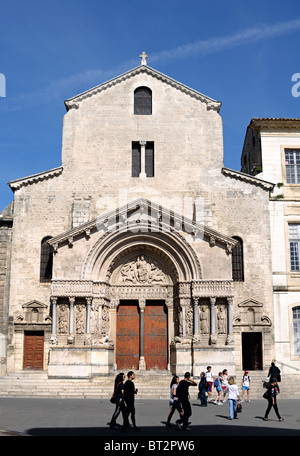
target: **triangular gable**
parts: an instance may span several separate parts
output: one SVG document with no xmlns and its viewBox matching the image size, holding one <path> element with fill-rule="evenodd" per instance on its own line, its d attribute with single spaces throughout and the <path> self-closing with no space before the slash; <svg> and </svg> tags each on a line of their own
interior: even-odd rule
<svg viewBox="0 0 300 456">
<path fill-rule="evenodd" d="M 43 309 L 47 308 L 47 305 L 35 300 L 33 300 L 27 303 L 22 305 L 22 308 L 25 309 Z"/>
<path fill-rule="evenodd" d="M 122 82 L 127 79 L 142 73 L 145 73 L 169 85 L 207 104 L 207 108 L 219 112 L 221 106 L 221 102 L 215 100 L 181 83 L 146 65 L 141 65 L 114 78 L 73 97 L 65 101 L 65 105 L 67 110 L 74 108 L 79 108 L 78 103 L 89 97 L 97 94 L 106 89 Z"/>
<path fill-rule="evenodd" d="M 190 234 L 195 237 L 207 238 L 213 247 L 216 243 L 225 245 L 229 254 L 238 242 L 236 240 L 217 231 L 211 228 L 195 222 L 188 218 L 150 201 L 145 198 L 139 198 L 115 210 L 108 212 L 89 222 L 83 224 L 79 226 L 52 238 L 47 243 L 56 251 L 61 244 L 67 243 L 72 246 L 76 239 L 84 236 L 89 238 L 94 231 L 110 231 L 117 230 L 127 232 L 133 228 L 137 229 L 150 223 L 152 228 L 154 227 L 156 231 L 169 231 L 178 232 L 182 231 Z"/>
</svg>

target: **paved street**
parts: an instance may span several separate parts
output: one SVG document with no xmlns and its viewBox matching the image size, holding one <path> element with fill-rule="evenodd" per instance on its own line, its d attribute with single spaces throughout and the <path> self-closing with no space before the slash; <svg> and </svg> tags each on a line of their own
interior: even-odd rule
<svg viewBox="0 0 300 456">
<path fill-rule="evenodd" d="M 177 418 L 176 413 L 172 418 L 172 428 L 166 428 L 165 423 L 168 413 L 168 401 L 162 400 L 136 400 L 136 417 L 140 432 L 123 433 L 120 427 L 111 430 L 108 425 L 115 406 L 107 400 L 58 399 L 6 398 L 0 398 L 0 429 L 2 435 L 11 436 L 15 435 L 28 436 L 102 436 L 101 441 L 108 442 L 121 436 L 127 440 L 131 438 L 142 437 L 149 439 L 157 438 L 180 439 L 190 439 L 195 437 L 210 436 L 300 436 L 300 400 L 291 400 L 279 399 L 278 404 L 281 415 L 286 419 L 282 422 L 278 421 L 274 411 L 270 413 L 268 423 L 262 420 L 268 402 L 263 399 L 254 400 L 250 403 L 243 403 L 243 409 L 236 420 L 228 420 L 229 408 L 227 403 L 221 406 L 209 404 L 207 408 L 199 407 L 199 401 L 191 400 L 193 413 L 191 420 L 191 430 L 183 432 L 178 430 L 174 423 Z M 121 426 L 122 420 L 120 416 L 118 422 Z"/>
</svg>

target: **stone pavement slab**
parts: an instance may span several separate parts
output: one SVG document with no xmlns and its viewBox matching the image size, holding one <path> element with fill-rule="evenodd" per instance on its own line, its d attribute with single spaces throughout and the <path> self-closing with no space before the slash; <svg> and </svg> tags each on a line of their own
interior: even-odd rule
<svg viewBox="0 0 300 456">
<path fill-rule="evenodd" d="M 281 415 L 286 419 L 282 422 L 278 422 L 275 412 L 271 410 L 268 423 L 262 420 L 268 403 L 264 399 L 243 403 L 243 409 L 236 420 L 228 420 L 229 408 L 227 403 L 221 406 L 210 404 L 205 408 L 200 407 L 198 400 L 191 400 L 192 412 L 190 431 L 179 431 L 174 423 L 178 416 L 174 413 L 170 429 L 164 425 L 169 411 L 168 400 L 136 400 L 136 419 L 140 432 L 130 431 L 124 435 L 121 428 L 122 420 L 121 416 L 117 419 L 118 426 L 114 429 L 110 429 L 108 425 L 114 410 L 114 405 L 107 400 L 79 399 L 0 398 L 0 430 L 2 436 L 34 436 L 38 437 L 79 436 L 99 436 L 103 444 L 106 442 L 143 439 L 148 442 L 156 439 L 182 441 L 187 439 L 195 441 L 201 437 L 232 436 L 242 437 L 257 436 L 300 436 L 300 400 L 278 399 L 278 405 Z"/>
</svg>

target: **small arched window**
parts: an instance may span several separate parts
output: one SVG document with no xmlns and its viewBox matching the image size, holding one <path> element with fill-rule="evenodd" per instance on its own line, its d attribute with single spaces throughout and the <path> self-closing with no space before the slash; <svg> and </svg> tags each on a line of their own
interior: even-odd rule
<svg viewBox="0 0 300 456">
<path fill-rule="evenodd" d="M 53 255 L 51 248 L 47 242 L 47 241 L 51 239 L 50 235 L 47 237 L 43 238 L 41 242 L 41 247 L 40 268 L 40 282 L 50 282 L 52 278 Z"/>
<path fill-rule="evenodd" d="M 242 239 L 238 237 L 234 236 L 233 235 L 233 239 L 237 240 L 238 242 L 234 249 L 232 251 L 232 275 L 233 281 L 242 282 L 244 281 L 244 272 L 243 243 Z"/>
<path fill-rule="evenodd" d="M 134 114 L 139 115 L 151 115 L 152 113 L 152 90 L 147 87 L 138 87 L 134 92 Z"/>
</svg>

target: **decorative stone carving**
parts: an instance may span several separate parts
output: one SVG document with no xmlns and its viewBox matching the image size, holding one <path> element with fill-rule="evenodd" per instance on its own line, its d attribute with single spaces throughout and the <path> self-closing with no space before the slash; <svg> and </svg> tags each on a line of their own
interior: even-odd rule
<svg viewBox="0 0 300 456">
<path fill-rule="evenodd" d="M 233 319 L 233 324 L 237 329 L 237 327 L 246 326 L 250 329 L 252 329 L 256 327 L 265 326 L 269 327 L 272 326 L 272 321 L 268 316 L 263 314 L 263 309 L 264 307 L 262 303 L 253 298 L 250 298 L 238 304 L 239 311 L 239 315 Z"/>
<path fill-rule="evenodd" d="M 77 305 L 76 308 L 76 334 L 83 334 L 85 333 L 85 329 L 86 311 L 85 313 L 86 306 L 84 305 Z"/>
<path fill-rule="evenodd" d="M 190 306 L 186 306 L 186 312 L 185 316 L 186 324 L 186 335 L 188 336 L 192 336 L 193 334 L 193 326 L 194 312 L 192 306 L 188 305 Z"/>
<path fill-rule="evenodd" d="M 100 333 L 102 336 L 103 337 L 107 337 L 109 333 L 109 307 L 106 302 L 102 305 L 101 318 L 101 329 Z"/>
<path fill-rule="evenodd" d="M 120 271 L 121 277 L 121 283 L 142 284 L 150 284 L 165 283 L 166 281 L 165 274 L 161 270 L 157 263 L 151 259 L 151 261 L 145 258 L 143 254 L 135 260 L 129 262 L 122 266 Z"/>
<path fill-rule="evenodd" d="M 227 330 L 226 319 L 226 311 L 224 306 L 218 306 L 217 317 L 217 330 L 218 334 L 226 334 Z"/>
<path fill-rule="evenodd" d="M 68 315 L 69 314 L 67 305 L 63 304 L 64 305 L 59 305 L 58 310 L 58 333 L 61 334 L 68 334 L 69 330 Z"/>
<path fill-rule="evenodd" d="M 208 308 L 206 305 L 202 305 L 200 309 L 200 333 L 203 334 L 209 334 L 209 313 Z"/>
<path fill-rule="evenodd" d="M 95 302 L 93 302 L 91 308 L 91 333 L 94 334 L 99 334 L 99 304 Z"/>
</svg>

